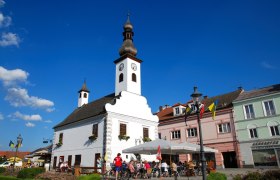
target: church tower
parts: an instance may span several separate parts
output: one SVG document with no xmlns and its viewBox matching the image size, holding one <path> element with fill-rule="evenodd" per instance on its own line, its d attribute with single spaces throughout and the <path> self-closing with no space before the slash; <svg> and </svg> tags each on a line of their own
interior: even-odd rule
<svg viewBox="0 0 280 180">
<path fill-rule="evenodd" d="M 84 82 L 82 88 L 78 91 L 79 95 L 78 102 L 78 107 L 80 107 L 85 104 L 88 104 L 88 100 L 89 94 L 90 91 L 88 90 L 86 86 L 86 82 Z"/>
<path fill-rule="evenodd" d="M 136 58 L 137 50 L 134 46 L 133 41 L 133 34 L 134 36 L 133 28 L 132 24 L 130 22 L 129 15 L 128 15 L 126 23 L 124 25 L 123 39 L 123 43 L 119 51 L 120 58 L 114 61 L 116 68 L 115 90 L 115 94 L 117 97 L 121 91 L 125 91 L 141 95 L 141 66 L 142 60 Z"/>
</svg>

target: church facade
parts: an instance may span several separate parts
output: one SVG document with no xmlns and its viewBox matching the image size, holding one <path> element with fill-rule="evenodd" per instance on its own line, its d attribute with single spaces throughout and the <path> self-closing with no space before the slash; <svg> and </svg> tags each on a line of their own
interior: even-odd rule
<svg viewBox="0 0 280 180">
<path fill-rule="evenodd" d="M 78 106 L 72 113 L 61 122 L 54 127 L 52 162 L 52 167 L 55 168 L 62 162 L 68 161 L 69 166 L 79 165 L 85 167 L 96 167 L 98 157 L 105 157 L 106 161 L 106 167 L 109 168 L 110 164 L 118 153 L 122 153 L 122 150 L 139 144 L 145 141 L 153 140 L 158 138 L 158 117 L 152 113 L 145 97 L 141 95 L 141 67 L 142 61 L 136 57 L 137 51 L 133 43 L 133 27 L 128 18 L 124 26 L 124 30 L 123 34 L 124 38 L 123 43 L 119 51 L 120 56 L 114 63 L 116 68 L 115 73 L 115 92 L 100 98 L 91 102 L 88 102 L 90 92 L 84 83 L 79 93 Z M 122 160 L 129 161 L 136 157 L 132 154 L 122 154 Z M 154 156 L 145 155 L 141 157 L 149 160 L 154 160 Z"/>
</svg>

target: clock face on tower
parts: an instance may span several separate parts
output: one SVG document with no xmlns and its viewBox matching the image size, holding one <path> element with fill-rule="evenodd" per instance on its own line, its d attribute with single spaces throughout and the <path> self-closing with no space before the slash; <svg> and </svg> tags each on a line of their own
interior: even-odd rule
<svg viewBox="0 0 280 180">
<path fill-rule="evenodd" d="M 119 71 L 122 71 L 124 67 L 124 64 L 122 62 L 119 66 Z"/>
<path fill-rule="evenodd" d="M 137 65 L 134 63 L 133 64 L 132 62 L 131 67 L 135 72 L 137 69 Z"/>
</svg>

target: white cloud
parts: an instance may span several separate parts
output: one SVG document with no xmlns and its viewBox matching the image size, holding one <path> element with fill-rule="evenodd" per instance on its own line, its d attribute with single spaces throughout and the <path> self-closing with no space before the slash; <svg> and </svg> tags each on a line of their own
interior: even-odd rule
<svg viewBox="0 0 280 180">
<path fill-rule="evenodd" d="M 7 27 L 9 27 L 11 25 L 12 19 L 12 18 L 8 16 L 4 16 L 3 13 L 0 12 L 0 28 Z"/>
<path fill-rule="evenodd" d="M 10 88 L 9 87 L 7 96 L 5 98 L 12 106 L 19 107 L 24 106 L 28 106 L 36 108 L 45 108 L 47 109 L 55 105 L 54 104 L 52 101 L 33 96 L 29 96 L 27 90 L 22 88 Z"/>
<path fill-rule="evenodd" d="M 4 67 L 0 66 L 0 80 L 4 82 L 2 83 L 6 86 L 17 84 L 15 83 L 19 81 L 26 82 L 27 78 L 29 75 L 29 73 L 24 71 L 24 70 L 19 69 L 9 70 L 5 69 Z"/>
<path fill-rule="evenodd" d="M 261 66 L 267 69 L 277 69 L 277 67 L 272 65 L 265 61 L 263 61 L 262 63 L 261 61 Z"/>
<path fill-rule="evenodd" d="M 15 111 L 14 115 L 13 113 L 14 117 L 27 121 L 41 121 L 42 119 L 42 117 L 41 116 L 37 114 L 33 115 L 25 115 L 17 111 L 16 113 Z"/>
<path fill-rule="evenodd" d="M 5 1 L 4 0 L 0 0 L 0 7 L 3 7 L 5 5 Z"/>
<path fill-rule="evenodd" d="M 48 112 L 52 112 L 56 109 L 54 108 L 47 108 L 46 111 Z"/>
<path fill-rule="evenodd" d="M 27 127 L 35 127 L 35 124 L 29 122 L 25 124 Z"/>
<path fill-rule="evenodd" d="M 3 114 L 1 112 L 0 114 L 0 120 L 3 120 L 4 118 Z"/>
<path fill-rule="evenodd" d="M 43 122 L 47 123 L 52 123 L 52 121 L 50 120 L 47 120 Z"/>
<path fill-rule="evenodd" d="M 18 46 L 20 41 L 20 39 L 16 34 L 12 33 L 8 32 L 10 33 L 2 33 L 2 36 L 0 40 L 0 46 L 4 47 L 8 46 L 12 46 L 13 45 Z"/>
</svg>

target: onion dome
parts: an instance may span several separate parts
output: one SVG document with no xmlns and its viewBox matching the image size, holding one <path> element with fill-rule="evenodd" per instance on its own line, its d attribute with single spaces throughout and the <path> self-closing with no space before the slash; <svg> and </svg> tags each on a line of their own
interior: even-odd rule
<svg viewBox="0 0 280 180">
<path fill-rule="evenodd" d="M 136 56 L 137 52 L 137 50 L 134 46 L 133 42 L 133 38 L 132 38 L 134 34 L 133 30 L 133 26 L 130 22 L 129 16 L 131 16 L 128 14 L 127 20 L 123 27 L 124 28 L 123 37 L 124 35 L 123 43 L 120 49 L 119 50 L 119 55 L 122 56 L 126 54 L 130 54 L 131 55 Z"/>
</svg>

